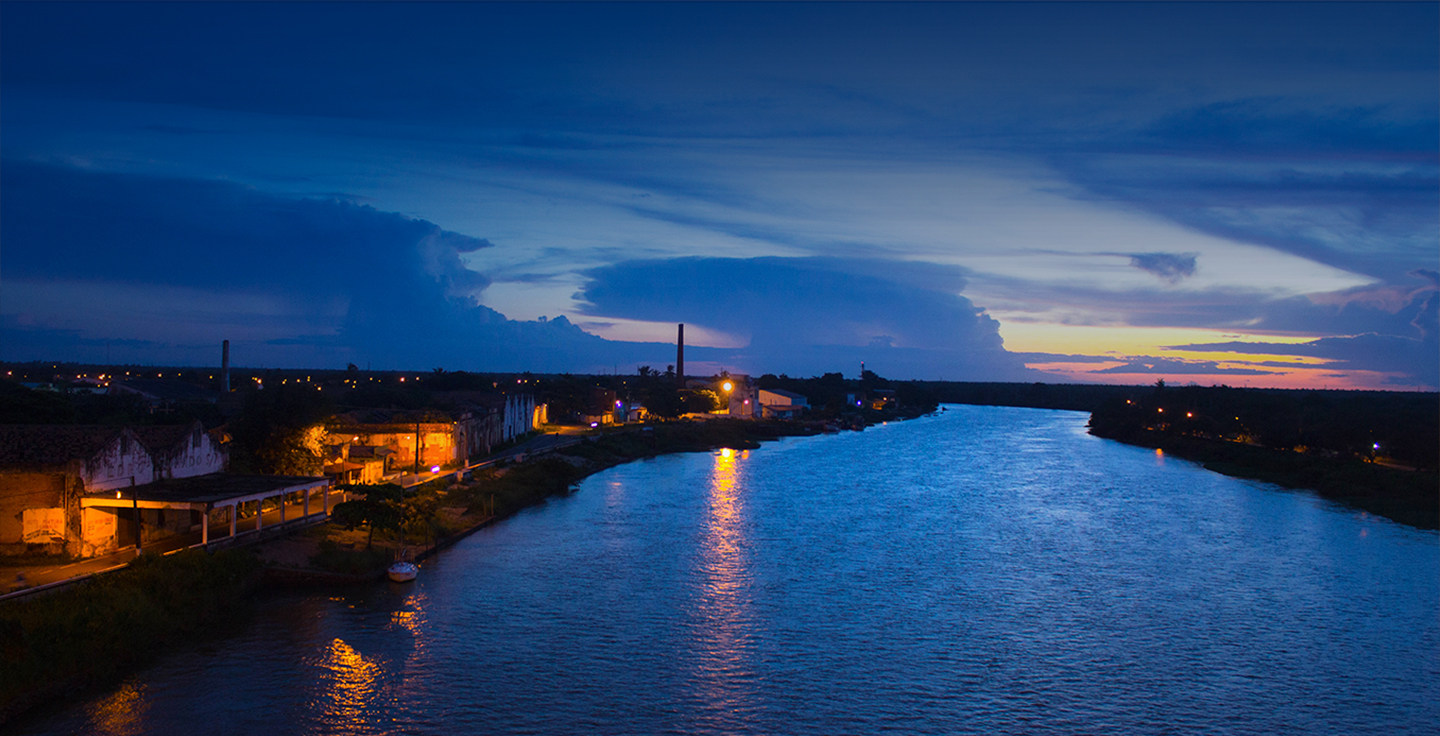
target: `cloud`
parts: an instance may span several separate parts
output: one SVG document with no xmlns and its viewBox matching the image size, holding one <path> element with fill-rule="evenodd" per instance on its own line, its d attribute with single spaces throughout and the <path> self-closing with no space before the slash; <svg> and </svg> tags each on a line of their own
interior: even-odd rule
<svg viewBox="0 0 1440 736">
<path fill-rule="evenodd" d="M 1360 370 L 1394 374 L 1396 383 L 1440 388 L 1440 307 L 1440 292 L 1430 291 L 1414 321 L 1420 332 L 1419 338 L 1371 333 L 1351 336 L 1327 337 L 1297 344 L 1254 342 L 1227 342 L 1168 346 L 1168 350 L 1196 352 L 1232 352 L 1242 354 L 1303 356 L 1333 361 L 1325 367 L 1343 370 Z"/>
<path fill-rule="evenodd" d="M 342 201 L 283 198 L 222 181 L 201 181 L 91 172 L 73 168 L 5 160 L 0 167 L 7 188 L 0 208 L 5 238 L 6 278 L 133 282 L 216 289 L 242 289 L 310 299 L 375 290 L 401 290 L 441 282 L 451 295 L 466 296 L 484 289 L 489 280 L 463 266 L 458 255 L 489 246 L 488 241 L 442 230 L 431 223 Z"/>
<path fill-rule="evenodd" d="M 1177 254 L 1157 252 L 1158 253 L 1145 253 L 1129 254 L 1131 266 L 1153 274 L 1173 284 L 1178 283 L 1181 279 L 1195 274 L 1196 264 L 1196 255 L 1191 253 Z"/>
<path fill-rule="evenodd" d="M 6 359 L 48 358 L 148 362 L 211 362 L 213 349 L 203 345 L 233 336 L 238 360 L 320 366 L 369 361 L 392 367 L 423 365 L 514 370 L 575 370 L 628 361 L 631 353 L 653 360 L 666 350 L 641 344 L 608 343 L 563 320 L 516 323 L 473 299 L 490 281 L 464 266 L 459 255 L 491 246 L 488 241 L 440 229 L 435 224 L 344 202 L 277 197 L 225 182 L 183 180 L 89 172 L 65 167 L 5 161 L 1 163 L 6 189 L 0 217 L 5 246 L 6 316 L 0 327 Z M 93 295 L 86 304 L 55 299 L 61 291 Z M 141 330 L 168 336 L 162 340 L 133 338 Z"/>
<path fill-rule="evenodd" d="M 1141 374 L 1164 375 L 1208 375 L 1212 374 L 1231 375 L 1271 375 L 1279 372 L 1247 368 L 1223 368 L 1213 361 L 1192 361 L 1147 357 L 1129 360 L 1123 365 L 1086 372 L 1094 374 Z"/>
<path fill-rule="evenodd" d="M 608 341 L 590 334 L 565 318 L 528 322 L 511 320 L 474 299 L 490 280 L 464 266 L 459 255 L 490 247 L 489 241 L 443 230 L 434 224 L 341 201 L 277 197 L 229 183 L 98 173 L 50 165 L 4 162 L 3 236 L 6 243 L 4 357 L 204 364 L 214 360 L 212 343 L 230 337 L 238 362 L 317 366 L 357 363 L 385 367 L 445 366 L 453 369 L 597 372 L 674 362 L 673 344 Z M 688 357 L 745 370 L 805 373 L 846 369 L 864 359 L 895 376 L 1013 378 L 1026 369 L 1003 349 L 995 322 L 957 293 L 967 283 L 963 268 L 877 260 L 759 258 L 630 262 L 592 272 L 586 295 L 598 317 L 694 322 L 751 336 L 748 349 L 689 348 Z M 84 303 L 54 298 L 61 291 L 90 295 Z M 165 338 L 139 340 L 140 332 Z"/>
<path fill-rule="evenodd" d="M 1144 128 L 1127 130 L 1054 154 L 1052 165 L 1095 198 L 1124 203 L 1216 237 L 1272 248 L 1351 272 L 1399 283 L 1420 263 L 1431 263 L 1440 244 L 1440 205 L 1434 194 L 1440 187 L 1440 170 L 1434 158 L 1440 147 L 1440 123 L 1431 104 L 1308 106 L 1291 96 L 1226 100 L 1169 112 Z"/>
<path fill-rule="evenodd" d="M 774 370 L 797 374 L 841 370 L 861 360 L 891 361 L 893 373 L 907 375 L 1002 378 L 1027 376 L 1022 363 L 1004 349 L 997 322 L 958 293 L 967 283 L 964 269 L 929 263 L 822 257 L 804 258 L 761 257 L 748 259 L 691 257 L 627 261 L 587 271 L 588 283 L 577 296 L 590 316 L 694 324 L 747 338 L 750 344 L 736 354 L 758 362 L 762 356 Z M 886 363 L 874 362 L 880 372 Z"/>
</svg>

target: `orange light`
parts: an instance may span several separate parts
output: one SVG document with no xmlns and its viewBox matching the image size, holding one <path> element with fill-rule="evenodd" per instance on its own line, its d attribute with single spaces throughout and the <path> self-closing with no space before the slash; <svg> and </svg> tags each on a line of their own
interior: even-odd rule
<svg viewBox="0 0 1440 736">
<path fill-rule="evenodd" d="M 725 381 L 722 385 L 723 390 L 727 392 L 731 391 L 733 388 L 733 383 L 729 381 Z"/>
<path fill-rule="evenodd" d="M 1158 408 L 1156 412 L 1163 413 L 1164 409 L 1163 408 Z"/>
<path fill-rule="evenodd" d="M 1187 418 L 1193 418 L 1193 413 L 1189 412 L 1186 413 Z"/>
</svg>

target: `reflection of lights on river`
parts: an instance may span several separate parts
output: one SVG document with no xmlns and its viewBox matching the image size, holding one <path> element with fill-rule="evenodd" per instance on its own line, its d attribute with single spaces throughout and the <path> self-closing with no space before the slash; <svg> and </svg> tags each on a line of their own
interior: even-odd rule
<svg viewBox="0 0 1440 736">
<path fill-rule="evenodd" d="M 144 716 L 151 704 L 144 696 L 143 686 L 138 687 L 132 683 L 124 683 L 113 694 L 89 707 L 90 722 L 97 733 L 115 736 L 123 736 L 145 733 Z"/>
<path fill-rule="evenodd" d="M 736 465 L 749 454 L 726 448 L 717 453 L 708 486 L 709 513 L 700 549 L 699 580 L 701 591 L 695 603 L 695 612 L 698 622 L 695 661 L 698 695 L 706 701 L 708 719 L 715 719 L 708 725 L 728 730 L 742 725 L 736 719 L 749 709 L 750 692 L 743 685 L 751 679 L 747 669 L 745 644 L 749 605 L 744 595 L 750 572 L 746 553 L 748 530 L 744 524 L 744 507 Z"/>
<path fill-rule="evenodd" d="M 370 702 L 376 693 L 376 680 L 382 671 L 378 664 L 367 660 L 358 652 L 338 637 L 332 642 L 325 658 L 318 665 L 328 673 L 328 702 L 324 703 L 323 722 L 331 727 L 363 725 L 369 710 Z"/>
</svg>

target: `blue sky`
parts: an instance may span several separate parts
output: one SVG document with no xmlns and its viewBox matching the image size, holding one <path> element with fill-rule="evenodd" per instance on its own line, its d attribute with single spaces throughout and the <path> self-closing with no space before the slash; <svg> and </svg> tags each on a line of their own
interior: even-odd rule
<svg viewBox="0 0 1440 736">
<path fill-rule="evenodd" d="M 692 370 L 854 374 L 859 362 L 895 378 L 1151 382 L 1157 377 L 1210 384 L 1434 389 L 1440 381 L 1440 295 L 1440 14 L 1435 3 L 601 4 L 33 4 L 4 2 L 0 20 L 0 358 L 212 364 L 224 337 L 242 364 L 602 372 L 673 362 L 674 322 L 687 322 Z"/>
</svg>

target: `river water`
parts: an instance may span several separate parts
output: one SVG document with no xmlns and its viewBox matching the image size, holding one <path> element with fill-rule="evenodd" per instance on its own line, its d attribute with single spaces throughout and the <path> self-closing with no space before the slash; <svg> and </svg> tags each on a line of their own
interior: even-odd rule
<svg viewBox="0 0 1440 736">
<path fill-rule="evenodd" d="M 1279 733 L 1436 733 L 1440 720 L 1440 551 L 1436 536 L 1336 506 L 1310 495 L 1221 476 L 1151 451 L 1090 437 L 1082 413 L 953 405 L 935 416 L 840 435 L 785 439 L 757 450 L 676 455 L 620 466 L 586 479 L 577 492 L 482 531 L 422 566 L 417 583 L 269 597 L 252 623 L 218 641 L 167 657 L 108 692 L 20 724 L 26 733 L 462 734 Z"/>
</svg>

